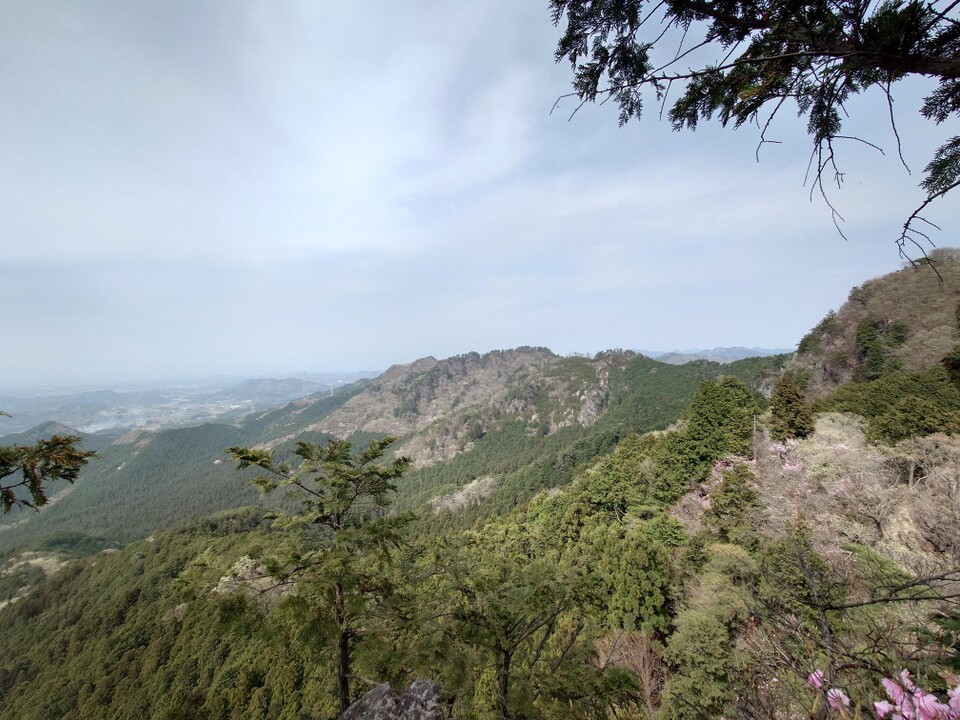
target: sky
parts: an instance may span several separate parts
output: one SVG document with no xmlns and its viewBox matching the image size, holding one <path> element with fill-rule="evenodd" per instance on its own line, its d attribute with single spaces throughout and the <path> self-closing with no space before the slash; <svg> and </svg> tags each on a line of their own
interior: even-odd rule
<svg viewBox="0 0 960 720">
<path fill-rule="evenodd" d="M 934 148 L 952 132 L 921 119 L 917 111 L 928 86 L 914 82 L 896 90 L 897 119 L 911 176 L 899 164 L 883 98 L 869 95 L 851 102 L 848 129 L 887 149 L 885 156 L 854 142 L 841 148 L 845 186 L 832 198 L 845 219 L 843 240 L 833 227 L 828 209 L 803 185 L 810 144 L 804 122 L 785 112 L 756 162 L 757 128 L 726 130 L 714 122 L 677 134 L 655 112 L 620 129 L 615 106 L 553 105 L 570 88 L 571 68 L 552 59 L 560 30 L 552 25 L 546 0 L 411 1 L 138 0 L 6 0 L 0 17 L 0 389 L 61 383 L 110 383 L 215 374 L 261 376 L 279 372 L 378 369 L 419 358 L 536 344 L 564 354 L 622 348 L 667 350 L 739 345 L 789 349 L 860 282 L 901 267 L 894 242 L 905 217 L 924 198 L 917 184 Z M 949 247 L 960 226 L 960 205 L 949 198 L 929 214 L 945 228 L 933 240 Z"/>
</svg>

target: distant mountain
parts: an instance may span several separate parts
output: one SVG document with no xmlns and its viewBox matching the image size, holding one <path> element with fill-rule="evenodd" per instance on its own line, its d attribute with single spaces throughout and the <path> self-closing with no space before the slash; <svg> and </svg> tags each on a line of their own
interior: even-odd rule
<svg viewBox="0 0 960 720">
<path fill-rule="evenodd" d="M 268 447 L 288 458 L 297 440 L 321 442 L 332 437 L 345 438 L 358 446 L 389 433 L 401 437 L 394 450 L 413 459 L 415 468 L 401 486 L 398 508 L 420 509 L 437 496 L 452 493 L 480 478 L 494 478 L 481 484 L 491 492 L 489 508 L 498 508 L 538 489 L 568 482 L 579 468 L 611 449 L 627 434 L 665 428 L 680 417 L 702 380 L 725 374 L 735 375 L 757 390 L 767 387 L 779 371 L 779 361 L 757 358 L 724 365 L 701 360 L 681 366 L 668 365 L 632 352 L 605 352 L 593 358 L 559 356 L 544 348 L 523 347 L 511 350 L 464 354 L 441 360 L 430 357 L 392 367 L 378 377 L 298 399 L 280 408 L 252 412 L 239 419 L 178 428 L 129 431 L 98 451 L 100 455 L 85 468 L 79 481 L 61 501 L 39 513 L 12 513 L 0 520 L 0 553 L 54 531 L 78 532 L 125 544 L 187 517 L 263 502 L 246 474 L 238 473 L 224 451 L 233 445 Z"/>
<path fill-rule="evenodd" d="M 287 378 L 289 379 L 251 379 L 206 396 L 208 401 L 214 402 L 227 401 L 257 405 L 277 406 L 319 392 L 325 392 L 330 390 L 335 386 L 302 379 Z"/>
<path fill-rule="evenodd" d="M 665 363 L 678 365 L 697 360 L 708 360 L 725 364 L 753 357 L 766 357 L 793 353 L 793 349 L 777 349 L 734 347 L 719 347 L 714 349 L 678 350 L 668 352 L 652 351 L 641 351 L 646 355 Z"/>
<path fill-rule="evenodd" d="M 16 433 L 11 433 L 0 436 L 0 445 L 22 445 L 33 444 L 42 439 L 51 437 L 52 435 L 69 436 L 76 436 L 81 434 L 75 429 L 57 422 L 50 421 L 38 425 L 25 431 Z"/>
<path fill-rule="evenodd" d="M 178 396 L 171 392 L 154 390 L 122 392 L 106 389 L 69 394 L 23 398 L 7 396 L 0 399 L 0 408 L 11 415 L 0 419 L 0 433 L 24 431 L 43 422 L 54 421 L 90 431 L 119 426 L 133 426 L 142 416 L 142 409 L 162 406 L 175 401 Z"/>
<path fill-rule="evenodd" d="M 253 445 L 287 432 L 290 426 L 302 428 L 297 437 L 318 442 L 330 437 L 302 430 L 335 409 L 363 388 L 363 382 L 289 404 L 281 409 L 258 411 L 233 424 L 208 422 L 197 426 L 128 431 L 117 437 L 117 433 L 69 433 L 83 436 L 83 447 L 97 451 L 74 486 L 54 484 L 51 495 L 69 488 L 59 501 L 36 512 L 16 509 L 0 517 L 0 555 L 12 547 L 51 533 L 72 532 L 123 543 L 140 538 L 183 519 L 228 508 L 264 502 L 247 477 L 238 473 L 225 450 L 234 445 Z M 47 423 L 24 433 L 0 437 L 0 444 L 28 443 L 71 428 Z"/>
<path fill-rule="evenodd" d="M 851 290 L 848 300 L 836 311 L 832 311 L 800 341 L 796 355 L 788 365 L 789 369 L 808 373 L 810 395 L 823 396 L 852 379 L 869 379 L 878 372 L 896 367 L 908 372 L 914 372 L 937 365 L 960 344 L 960 249 L 938 249 L 929 253 L 937 272 L 925 263 L 908 267 L 868 281 Z"/>
<path fill-rule="evenodd" d="M 98 451 L 112 444 L 122 435 L 122 431 L 117 429 L 92 433 L 84 433 L 61 423 L 50 421 L 38 425 L 22 432 L 8 434 L 0 436 L 0 446 L 29 445 L 36 444 L 39 440 L 49 438 L 54 435 L 67 436 L 78 436 L 82 438 L 82 446 L 86 449 Z"/>
</svg>

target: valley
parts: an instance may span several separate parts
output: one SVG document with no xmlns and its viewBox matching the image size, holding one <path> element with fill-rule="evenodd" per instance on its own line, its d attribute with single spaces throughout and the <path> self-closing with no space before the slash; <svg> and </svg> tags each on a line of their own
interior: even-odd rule
<svg viewBox="0 0 960 720">
<path fill-rule="evenodd" d="M 61 388 L 21 396 L 0 392 L 0 408 L 9 415 L 0 419 L 0 441 L 7 435 L 25 432 L 40 424 L 54 422 L 87 434 L 194 424 L 215 420 L 226 421 L 238 418 L 255 410 L 271 408 L 316 393 L 328 392 L 377 373 L 356 372 L 352 373 L 324 373 L 310 377 L 248 380 L 241 382 L 221 380 L 196 381 L 173 384 L 134 386 L 124 390 L 98 389 L 72 391 Z"/>
</svg>

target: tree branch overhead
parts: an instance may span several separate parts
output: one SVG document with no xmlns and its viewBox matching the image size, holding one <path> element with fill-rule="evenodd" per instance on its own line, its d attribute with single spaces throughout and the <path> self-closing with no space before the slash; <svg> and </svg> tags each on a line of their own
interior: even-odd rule
<svg viewBox="0 0 960 720">
<path fill-rule="evenodd" d="M 553 21 L 566 26 L 555 53 L 556 61 L 569 60 L 573 71 L 573 93 L 582 104 L 602 98 L 619 104 L 621 125 L 642 116 L 645 98 L 652 95 L 663 108 L 675 130 L 695 129 L 700 121 L 714 119 L 736 128 L 753 121 L 765 131 L 787 101 L 792 99 L 812 138 L 815 157 L 830 159 L 816 164 L 814 186 L 822 189 L 822 172 L 834 168 L 832 141 L 845 138 L 846 101 L 874 87 L 886 95 L 892 118 L 891 86 L 908 76 L 924 76 L 938 82 L 919 112 L 936 124 L 960 116 L 960 0 L 909 1 L 829 0 L 626 0 L 551 0 Z M 960 178 L 960 138 L 948 138 L 926 167 L 921 186 L 928 197 L 905 224 L 908 237 L 923 208 L 955 187 Z M 688 50 L 662 47 L 669 29 L 695 38 Z M 714 52 L 715 60 L 687 66 L 695 50 Z M 683 92 L 666 107 L 666 91 L 676 84 Z M 904 237 L 897 243 L 903 253 Z"/>
</svg>

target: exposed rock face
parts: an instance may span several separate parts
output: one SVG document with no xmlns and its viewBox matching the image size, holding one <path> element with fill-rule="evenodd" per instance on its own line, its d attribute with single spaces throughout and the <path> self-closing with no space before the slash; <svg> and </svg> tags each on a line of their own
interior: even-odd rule
<svg viewBox="0 0 960 720">
<path fill-rule="evenodd" d="M 440 703 L 439 691 L 434 684 L 424 679 L 416 679 L 403 694 L 395 698 L 388 683 L 381 684 L 371 690 L 340 716 L 340 720 L 444 720 L 445 716 Z"/>
<path fill-rule="evenodd" d="M 280 599 L 292 589 L 292 584 L 281 582 L 267 573 L 266 569 L 254 559 L 248 556 L 243 556 L 234 564 L 229 573 L 221 578 L 211 593 L 222 595 L 232 594 L 245 596 L 255 601 L 264 609 L 272 608 Z"/>
<path fill-rule="evenodd" d="M 486 354 L 470 353 L 441 360 L 429 357 L 407 365 L 393 366 L 329 416 L 306 428 L 345 438 L 357 431 L 378 434 L 393 434 L 403 438 L 394 451 L 412 459 L 415 468 L 450 459 L 472 448 L 477 438 L 509 421 L 527 422 L 531 433 L 549 434 L 569 425 L 592 426 L 606 411 L 609 399 L 608 376 L 611 363 L 623 363 L 633 356 L 616 352 L 597 359 L 556 356 L 545 348 L 523 347 L 512 350 L 493 351 Z"/>
<path fill-rule="evenodd" d="M 457 492 L 437 497 L 429 501 L 435 512 L 444 510 L 455 511 L 465 507 L 477 505 L 494 491 L 496 484 L 496 480 L 490 476 L 475 479 Z"/>
<path fill-rule="evenodd" d="M 519 375 L 534 374 L 557 357 L 544 348 L 519 348 L 514 350 L 496 351 L 482 355 L 470 353 L 439 361 L 431 357 L 421 359 L 411 364 L 391 367 L 362 393 L 349 401 L 318 425 L 317 430 L 344 437 L 357 430 L 381 434 L 406 435 L 419 430 L 449 414 L 454 407 L 462 409 L 486 403 Z"/>
</svg>

